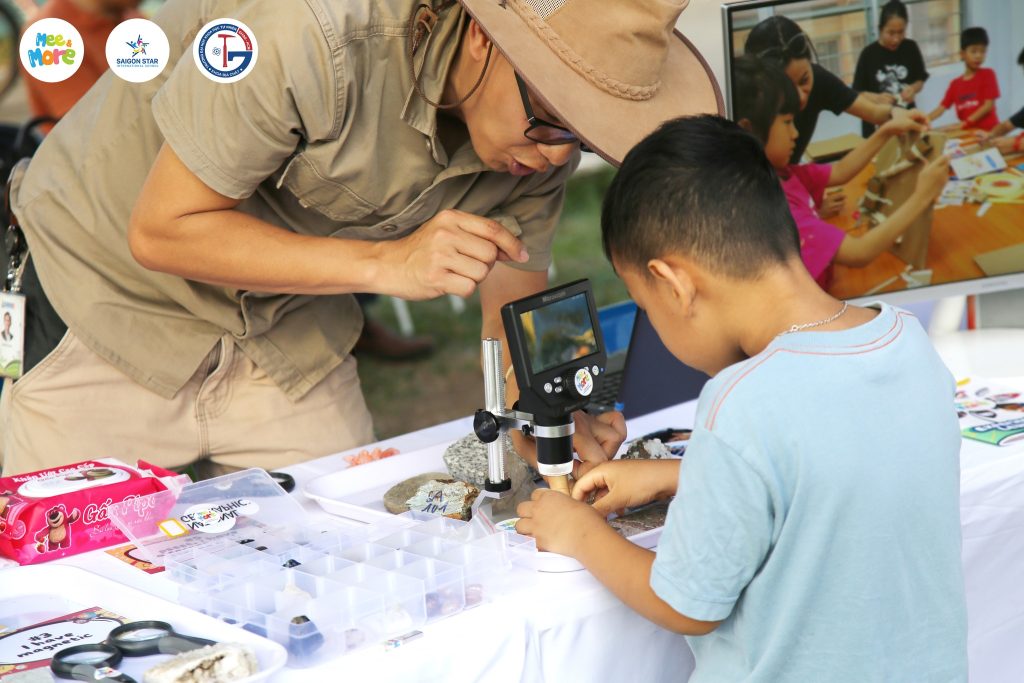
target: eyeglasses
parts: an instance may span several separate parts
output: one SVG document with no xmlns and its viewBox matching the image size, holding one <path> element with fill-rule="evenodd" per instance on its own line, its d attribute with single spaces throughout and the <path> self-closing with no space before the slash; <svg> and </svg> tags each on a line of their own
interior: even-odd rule
<svg viewBox="0 0 1024 683">
<path fill-rule="evenodd" d="M 538 143 L 549 145 L 559 145 L 576 143 L 580 141 L 577 135 L 563 126 L 546 121 L 536 116 L 531 105 L 526 84 L 518 74 L 515 74 L 516 80 L 529 126 L 523 133 L 526 138 Z"/>
</svg>

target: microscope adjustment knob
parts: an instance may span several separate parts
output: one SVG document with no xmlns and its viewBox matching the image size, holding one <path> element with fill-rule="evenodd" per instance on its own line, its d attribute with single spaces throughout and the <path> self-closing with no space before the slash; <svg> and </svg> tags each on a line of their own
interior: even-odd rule
<svg viewBox="0 0 1024 683">
<path fill-rule="evenodd" d="M 490 443 L 496 440 L 500 433 L 500 428 L 496 417 L 490 412 L 479 408 L 474 415 L 473 425 L 476 436 L 484 443 Z"/>
<path fill-rule="evenodd" d="M 593 392 L 594 386 L 594 380 L 591 372 L 587 367 L 583 367 L 567 372 L 563 377 L 563 384 L 571 395 L 578 398 L 584 398 L 589 396 Z"/>
</svg>

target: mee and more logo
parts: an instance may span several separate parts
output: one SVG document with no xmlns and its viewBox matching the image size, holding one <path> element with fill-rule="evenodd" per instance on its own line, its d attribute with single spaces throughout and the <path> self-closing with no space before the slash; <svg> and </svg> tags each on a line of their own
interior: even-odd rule
<svg viewBox="0 0 1024 683">
<path fill-rule="evenodd" d="M 232 19 L 222 18 L 209 22 L 198 32 L 193 45 L 193 54 L 195 62 L 201 73 L 215 82 L 230 83 L 240 80 L 250 73 L 258 60 L 258 46 L 255 35 L 244 23 Z"/>
<path fill-rule="evenodd" d="M 149 81 L 159 75 L 167 65 L 169 57 L 169 43 L 167 37 L 156 23 L 143 19 L 128 19 L 117 26 L 109 35 L 106 44 L 106 58 L 111 71 L 124 80 L 137 83 Z"/>
<path fill-rule="evenodd" d="M 76 73 L 84 59 L 85 47 L 78 31 L 67 21 L 55 18 L 44 18 L 34 23 L 22 34 L 19 46 L 21 63 L 29 75 L 41 81 L 53 83 L 64 81 Z"/>
</svg>

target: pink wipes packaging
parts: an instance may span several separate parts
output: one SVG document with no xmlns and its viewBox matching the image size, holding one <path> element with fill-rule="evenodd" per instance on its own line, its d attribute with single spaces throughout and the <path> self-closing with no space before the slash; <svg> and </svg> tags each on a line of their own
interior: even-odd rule
<svg viewBox="0 0 1024 683">
<path fill-rule="evenodd" d="M 25 565 L 52 560 L 125 542 L 125 536 L 107 518 L 108 505 L 141 498 L 173 486 L 180 475 L 140 461 L 135 468 L 115 459 L 98 459 L 32 473 L 0 478 L 0 554 Z"/>
</svg>

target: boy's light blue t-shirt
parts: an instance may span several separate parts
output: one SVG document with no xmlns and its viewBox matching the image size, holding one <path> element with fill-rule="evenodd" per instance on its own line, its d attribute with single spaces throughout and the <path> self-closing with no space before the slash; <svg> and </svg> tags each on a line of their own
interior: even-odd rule
<svg viewBox="0 0 1024 683">
<path fill-rule="evenodd" d="M 776 338 L 761 354 L 723 370 L 706 385 L 699 399 L 696 426 L 680 469 L 678 493 L 671 505 L 650 580 L 655 593 L 681 613 L 698 620 L 725 621 L 710 635 L 688 638 L 698 664 L 690 683 L 771 682 L 928 682 L 967 681 L 966 612 L 960 551 L 959 486 L 960 435 L 952 398 L 956 386 L 914 316 L 884 304 L 871 322 L 845 331 L 793 333 Z"/>
</svg>

